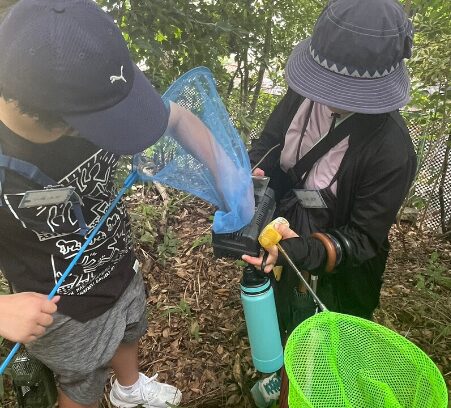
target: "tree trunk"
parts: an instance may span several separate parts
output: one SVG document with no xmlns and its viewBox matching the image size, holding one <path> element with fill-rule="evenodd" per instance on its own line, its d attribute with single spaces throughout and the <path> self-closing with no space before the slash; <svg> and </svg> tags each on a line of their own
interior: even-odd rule
<svg viewBox="0 0 451 408">
<path fill-rule="evenodd" d="M 249 86 L 250 71 L 249 66 L 249 45 L 250 39 L 249 32 L 246 36 L 244 44 L 246 45 L 243 51 L 243 72 L 242 89 L 241 106 L 246 107 L 248 102 Z M 251 1 L 247 0 L 244 11 L 246 16 L 250 21 L 250 16 L 252 13 Z"/>
<path fill-rule="evenodd" d="M 253 116 L 255 112 L 263 81 L 265 72 L 267 67 L 267 62 L 271 49 L 272 20 L 273 16 L 270 12 L 266 20 L 265 29 L 265 33 L 264 46 L 262 52 L 261 60 L 258 74 L 257 78 L 257 82 L 255 87 L 252 100 L 250 106 L 249 112 L 249 116 Z"/>
<path fill-rule="evenodd" d="M 241 60 L 239 59 L 238 58 L 236 70 L 234 72 L 228 84 L 227 92 L 226 94 L 226 98 L 227 100 L 230 96 L 233 90 L 234 86 L 234 82 L 240 70 L 241 66 Z"/>
</svg>

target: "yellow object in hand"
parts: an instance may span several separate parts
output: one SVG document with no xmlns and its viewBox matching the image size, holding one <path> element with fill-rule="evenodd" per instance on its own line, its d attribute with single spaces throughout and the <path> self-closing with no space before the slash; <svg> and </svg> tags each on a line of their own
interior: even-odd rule
<svg viewBox="0 0 451 408">
<path fill-rule="evenodd" d="M 274 266 L 272 271 L 276 280 L 277 281 L 279 282 L 280 281 L 283 270 L 283 266 L 279 265 L 275 265 L 277 266 Z"/>
<path fill-rule="evenodd" d="M 284 224 L 289 226 L 289 222 L 283 217 L 279 217 L 274 219 L 271 223 L 264 227 L 264 228 L 260 234 L 258 239 L 261 246 L 267 251 L 271 246 L 277 245 L 282 238 L 282 235 L 276 230 L 275 226 L 278 224 Z"/>
<path fill-rule="evenodd" d="M 283 236 L 276 230 L 275 225 L 280 224 L 289 226 L 289 222 L 283 217 L 278 217 L 265 227 L 260 234 L 258 240 L 262 247 L 266 250 L 275 245 L 277 246 L 279 252 L 284 256 L 287 261 L 289 266 L 294 270 L 321 310 L 322 311 L 327 311 L 327 309 L 310 286 L 306 279 L 298 268 L 293 262 L 283 248 L 279 243 Z M 275 278 L 279 281 L 281 277 L 282 270 L 281 268 L 274 271 L 275 268 L 273 269 Z"/>
</svg>

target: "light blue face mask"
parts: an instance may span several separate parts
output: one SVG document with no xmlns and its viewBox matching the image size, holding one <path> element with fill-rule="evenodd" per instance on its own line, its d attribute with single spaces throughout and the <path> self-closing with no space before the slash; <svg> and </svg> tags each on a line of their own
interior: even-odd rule
<svg viewBox="0 0 451 408">
<path fill-rule="evenodd" d="M 163 99 L 169 108 L 170 102 L 174 102 L 195 114 L 210 129 L 214 140 L 206 140 L 203 148 L 212 159 L 206 163 L 199 159 L 195 148 L 189 151 L 169 134 L 165 134 L 158 142 L 140 154 L 134 156 L 134 167 L 142 181 L 155 181 L 194 195 L 212 204 L 217 207 L 212 228 L 215 233 L 228 233 L 236 231 L 249 224 L 254 214 L 254 201 L 251 168 L 246 148 L 238 133 L 232 124 L 228 114 L 217 92 L 212 74 L 206 67 L 198 67 L 188 72 L 175 81 L 165 93 Z M 189 137 L 190 128 L 186 128 Z"/>
</svg>

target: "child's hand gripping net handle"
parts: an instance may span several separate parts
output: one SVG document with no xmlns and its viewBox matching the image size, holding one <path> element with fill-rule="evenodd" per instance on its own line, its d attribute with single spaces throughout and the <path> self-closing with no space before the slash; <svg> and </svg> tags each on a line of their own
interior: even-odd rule
<svg viewBox="0 0 451 408">
<path fill-rule="evenodd" d="M 289 226 L 289 222 L 283 217 L 278 217 L 265 227 L 260 234 L 258 240 L 262 247 L 266 250 L 275 245 L 282 254 L 286 259 L 291 268 L 295 271 L 298 276 L 302 281 L 310 293 L 317 304 L 321 311 L 327 311 L 327 309 L 310 286 L 302 274 L 279 243 L 283 236 L 277 231 L 276 226 L 282 224 Z"/>
</svg>

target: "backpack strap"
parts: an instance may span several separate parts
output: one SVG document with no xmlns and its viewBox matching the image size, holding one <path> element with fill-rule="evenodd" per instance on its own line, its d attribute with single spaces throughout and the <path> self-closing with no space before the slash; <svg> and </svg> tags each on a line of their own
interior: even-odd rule
<svg viewBox="0 0 451 408">
<path fill-rule="evenodd" d="M 3 184 L 4 186 L 6 176 L 5 169 L 12 171 L 44 188 L 59 185 L 56 181 L 47 175 L 35 165 L 26 161 L 18 159 L 8 155 L 4 155 L 0 143 L 0 207 L 3 206 Z M 85 221 L 82 211 L 79 197 L 74 194 L 70 200 L 72 204 L 72 208 L 79 224 L 80 230 L 78 233 L 83 236 L 89 231 Z"/>
<path fill-rule="evenodd" d="M 350 118 L 342 122 L 335 130 L 332 125 L 331 128 L 327 135 L 322 139 L 287 172 L 295 188 L 303 183 L 303 176 L 310 171 L 316 162 L 335 146 L 347 137 L 350 133 L 353 127 L 353 124 Z"/>
<path fill-rule="evenodd" d="M 35 165 L 25 161 L 9 156 L 0 153 L 0 167 L 3 173 L 3 179 L 5 178 L 4 169 L 7 169 L 14 172 L 35 183 L 42 187 L 54 186 L 58 184 L 56 181 L 49 177 L 44 173 Z"/>
</svg>

